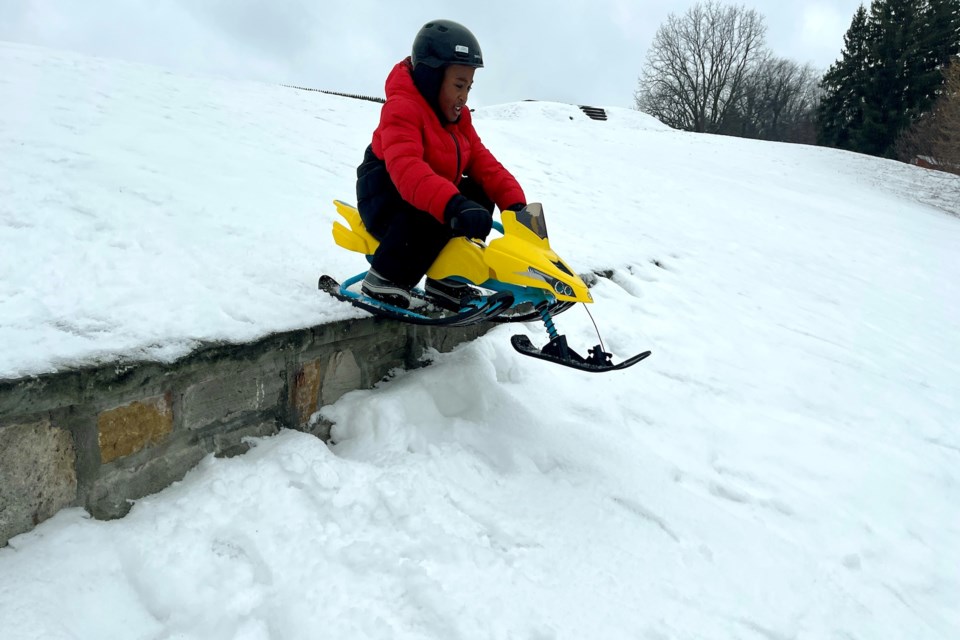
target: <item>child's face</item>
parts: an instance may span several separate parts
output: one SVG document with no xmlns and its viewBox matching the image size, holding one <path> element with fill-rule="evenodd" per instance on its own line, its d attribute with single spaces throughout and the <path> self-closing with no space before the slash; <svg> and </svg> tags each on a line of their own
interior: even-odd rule
<svg viewBox="0 0 960 640">
<path fill-rule="evenodd" d="M 453 64 L 445 68 L 444 75 L 439 94 L 439 104 L 441 112 L 449 122 L 455 122 L 459 119 L 461 110 L 467 99 L 469 92 L 472 87 L 475 68 L 469 66 Z"/>
</svg>

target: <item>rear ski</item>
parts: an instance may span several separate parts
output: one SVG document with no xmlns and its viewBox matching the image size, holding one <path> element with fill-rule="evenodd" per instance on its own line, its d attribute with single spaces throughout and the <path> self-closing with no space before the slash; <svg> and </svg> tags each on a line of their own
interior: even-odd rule
<svg viewBox="0 0 960 640">
<path fill-rule="evenodd" d="M 348 288 L 362 280 L 365 274 L 361 273 L 341 284 L 328 275 L 321 276 L 318 285 L 319 289 L 341 300 L 375 315 L 418 325 L 456 327 L 468 326 L 491 320 L 510 308 L 513 303 L 513 296 L 508 292 L 501 292 L 486 296 L 481 296 L 468 299 L 459 311 L 452 312 L 437 306 L 419 290 L 415 289 L 411 292 L 413 296 L 420 304 L 414 309 L 406 309 L 385 303 Z"/>
</svg>

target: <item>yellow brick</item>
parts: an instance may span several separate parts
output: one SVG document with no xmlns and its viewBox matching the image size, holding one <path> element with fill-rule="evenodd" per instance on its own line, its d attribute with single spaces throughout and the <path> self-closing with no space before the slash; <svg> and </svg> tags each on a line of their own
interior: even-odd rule
<svg viewBox="0 0 960 640">
<path fill-rule="evenodd" d="M 173 430 L 173 414 L 168 394 L 131 403 L 101 412 L 98 417 L 99 443 L 102 463 L 107 463 L 118 458 L 126 456 L 141 450 L 149 445 L 162 442 Z"/>
</svg>

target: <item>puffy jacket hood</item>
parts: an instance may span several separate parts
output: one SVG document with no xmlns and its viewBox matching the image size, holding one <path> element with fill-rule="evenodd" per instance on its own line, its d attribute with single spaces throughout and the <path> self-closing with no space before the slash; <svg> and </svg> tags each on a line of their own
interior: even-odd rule
<svg viewBox="0 0 960 640">
<path fill-rule="evenodd" d="M 437 116 L 441 124 L 447 123 L 441 112 L 439 104 L 439 94 L 444 74 L 444 68 L 432 68 L 422 64 L 414 68 L 409 57 L 395 66 L 387 78 L 385 85 L 385 90 L 388 100 L 392 95 L 410 97 L 414 93 L 418 95 Z"/>
<path fill-rule="evenodd" d="M 394 65 L 385 83 L 386 101 L 381 110 L 380 123 L 373 135 L 372 149 L 376 157 L 385 161 L 389 175 L 404 201 L 444 222 L 444 208 L 451 198 L 459 193 L 457 186 L 463 174 L 471 176 L 501 209 L 517 202 L 525 202 L 524 194 L 516 180 L 493 156 L 485 147 L 473 127 L 469 108 L 463 108 L 458 121 L 451 123 L 441 118 L 415 84 L 410 57 Z"/>
<path fill-rule="evenodd" d="M 424 64 L 420 64 L 412 68 L 412 77 L 414 84 L 417 89 L 440 119 L 441 123 L 444 123 L 445 119 L 439 104 L 439 95 L 445 71 L 445 67 L 436 68 L 430 67 Z"/>
</svg>

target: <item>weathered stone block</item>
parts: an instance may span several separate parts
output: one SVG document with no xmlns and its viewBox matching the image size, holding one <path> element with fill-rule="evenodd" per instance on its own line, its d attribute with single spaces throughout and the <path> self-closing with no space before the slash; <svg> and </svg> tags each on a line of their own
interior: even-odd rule
<svg viewBox="0 0 960 640">
<path fill-rule="evenodd" d="M 86 498 L 86 508 L 96 519 L 113 519 L 122 517 L 128 513 L 135 500 L 160 491 L 180 480 L 205 457 L 212 453 L 221 458 L 244 454 L 250 447 L 245 438 L 273 435 L 278 431 L 277 423 L 269 421 L 254 423 L 243 427 L 197 439 L 192 434 L 185 431 L 177 431 L 160 453 L 135 466 L 118 465 L 107 469 L 96 479 Z"/>
<path fill-rule="evenodd" d="M 101 460 L 104 464 L 139 451 L 150 445 L 162 442 L 173 431 L 173 414 L 169 396 L 165 395 L 137 401 L 102 412 L 98 415 L 97 423 Z"/>
<path fill-rule="evenodd" d="M 208 450 L 202 445 L 190 446 L 172 446 L 160 456 L 151 458 L 144 463 L 131 468 L 119 465 L 112 468 L 107 467 L 91 488 L 86 498 L 86 508 L 91 515 L 98 519 L 112 519 L 122 517 L 128 513 L 135 499 L 157 492 L 175 482 L 180 480 L 208 454 Z"/>
<path fill-rule="evenodd" d="M 330 359 L 323 377 L 320 398 L 321 404 L 326 405 L 334 402 L 347 392 L 362 388 L 362 372 L 352 351 L 353 350 L 337 351 Z"/>
<path fill-rule="evenodd" d="M 295 375 L 293 389 L 293 401 L 296 412 L 297 426 L 301 427 L 307 424 L 311 415 L 317 411 L 320 395 L 320 390 L 323 377 L 321 359 L 316 359 L 303 364 Z"/>
<path fill-rule="evenodd" d="M 56 428 L 45 420 L 27 424 L 15 424 L 0 428 L 0 546 L 4 546 L 11 537 L 27 531 L 53 515 L 60 509 L 73 503 L 77 494 L 74 441 L 68 431 Z"/>
<path fill-rule="evenodd" d="M 263 411 L 279 404 L 284 388 L 284 365 L 281 360 L 272 365 L 254 366 L 232 370 L 224 368 L 216 376 L 190 386 L 183 394 L 183 424 L 190 429 L 198 429 L 217 423 L 225 423 L 245 413 Z"/>
</svg>

